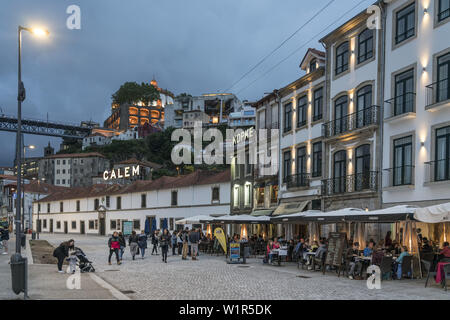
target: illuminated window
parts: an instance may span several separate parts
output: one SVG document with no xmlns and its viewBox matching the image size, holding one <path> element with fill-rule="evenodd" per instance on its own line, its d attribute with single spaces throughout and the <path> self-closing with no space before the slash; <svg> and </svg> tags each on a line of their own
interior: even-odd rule
<svg viewBox="0 0 450 320">
<path fill-rule="evenodd" d="M 129 123 L 133 125 L 137 125 L 138 123 L 138 118 L 136 117 L 129 117 Z"/>
<path fill-rule="evenodd" d="M 149 115 L 149 111 L 146 109 L 141 109 L 140 112 L 140 116 L 143 117 L 148 117 Z"/>
</svg>

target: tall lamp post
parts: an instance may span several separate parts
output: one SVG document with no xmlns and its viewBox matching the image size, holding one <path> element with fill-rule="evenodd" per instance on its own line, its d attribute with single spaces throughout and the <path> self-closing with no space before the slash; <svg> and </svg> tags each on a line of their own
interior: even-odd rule
<svg viewBox="0 0 450 320">
<path fill-rule="evenodd" d="M 22 209 L 22 230 L 25 230 L 25 186 L 24 188 L 25 183 L 25 179 L 27 172 L 26 166 L 23 170 L 24 174 L 21 181 L 22 185 L 22 203 L 21 201 Z M 26 150 L 27 148 L 32 150 L 36 148 L 34 145 L 24 145 L 23 148 L 23 165 L 25 165 L 26 161 Z M 22 171 L 22 168 L 19 169 Z M 23 137 L 24 136 L 20 137 L 23 138 Z M 23 142 L 22 140 L 21 143 Z"/>
<path fill-rule="evenodd" d="M 39 239 L 39 235 L 41 227 L 40 216 L 41 205 L 42 204 L 38 203 L 38 209 L 36 223 L 36 234 L 38 241 Z M 40 185 L 41 179 L 44 183 L 45 179 L 45 178 L 38 179 L 40 178 L 33 178 L 33 180 L 35 180 L 37 179 L 38 185 L 38 202 L 40 199 Z"/>
<path fill-rule="evenodd" d="M 18 98 L 17 96 L 18 104 L 17 124 L 16 145 L 17 175 L 17 189 L 15 225 L 16 231 L 16 253 L 11 256 L 12 286 L 13 291 L 17 294 L 24 291 L 24 298 L 27 298 L 27 280 L 26 259 L 21 256 L 21 240 L 22 236 L 21 223 L 22 196 L 21 192 L 22 166 L 22 151 L 21 113 L 22 113 L 21 106 L 26 97 L 24 83 L 23 85 L 21 74 L 21 55 L 22 31 L 27 31 L 37 36 L 44 36 L 49 34 L 48 31 L 41 29 L 33 29 L 20 26 L 18 28 Z"/>
</svg>

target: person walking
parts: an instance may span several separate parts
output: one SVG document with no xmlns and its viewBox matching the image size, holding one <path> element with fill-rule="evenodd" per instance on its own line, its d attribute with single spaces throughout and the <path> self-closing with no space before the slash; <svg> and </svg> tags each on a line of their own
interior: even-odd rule
<svg viewBox="0 0 450 320">
<path fill-rule="evenodd" d="M 178 255 L 182 255 L 183 243 L 183 233 L 181 229 L 178 233 L 177 238 Z"/>
<path fill-rule="evenodd" d="M 154 255 L 155 251 L 157 256 L 158 254 L 158 249 L 157 251 L 158 243 L 158 236 L 159 232 L 157 229 L 152 235 L 152 246 L 153 244 L 152 253 L 150 254 Z"/>
<path fill-rule="evenodd" d="M 126 241 L 124 236 L 122 232 L 119 232 L 119 235 L 118 235 L 120 247 L 119 252 L 119 258 L 121 262 L 123 260 L 123 256 L 126 246 Z"/>
<path fill-rule="evenodd" d="M 172 254 L 174 257 L 177 253 L 177 250 L 178 236 L 176 231 L 173 231 L 171 239 L 172 243 Z"/>
<path fill-rule="evenodd" d="M 54 250 L 53 255 L 58 260 L 57 265 L 59 274 L 60 273 L 66 273 L 62 270 L 62 266 L 66 257 L 69 257 L 69 250 L 74 249 L 74 241 L 75 240 L 71 239 L 69 241 L 61 243 L 58 247 Z"/>
<path fill-rule="evenodd" d="M 6 255 L 8 254 L 8 248 L 9 234 L 9 230 L 6 228 L 1 228 L 0 231 L 0 239 L 2 243 L 4 252 L 1 254 Z"/>
<path fill-rule="evenodd" d="M 147 235 L 146 235 L 144 230 L 142 230 L 141 233 L 138 238 L 138 244 L 142 259 L 144 259 L 145 253 L 146 248 L 147 250 L 147 239 L 148 241 Z"/>
<path fill-rule="evenodd" d="M 190 233 L 189 236 L 189 240 L 191 244 L 191 254 L 192 260 L 197 260 L 198 249 L 199 237 L 199 233 L 197 230 L 193 229 Z"/>
<path fill-rule="evenodd" d="M 135 260 L 135 257 L 139 246 L 138 245 L 138 240 L 139 240 L 137 235 L 135 231 L 132 231 L 132 233 L 129 238 L 129 243 L 130 251 L 132 258 L 132 260 Z"/>
<path fill-rule="evenodd" d="M 168 249 L 171 244 L 171 236 L 168 230 L 166 229 L 164 229 L 162 235 L 161 235 L 159 240 L 161 248 L 162 254 L 162 261 L 166 263 L 167 263 L 167 259 Z"/>
<path fill-rule="evenodd" d="M 121 263 L 119 256 L 120 245 L 119 234 L 115 231 L 108 241 L 108 246 L 110 250 L 109 252 L 108 263 L 110 266 L 111 264 L 111 258 L 113 253 L 115 254 L 117 262 L 118 265 L 122 264 Z"/>
<path fill-rule="evenodd" d="M 183 243 L 182 248 L 182 260 L 187 260 L 188 248 L 188 233 L 189 229 L 187 227 L 183 233 L 182 231 L 182 239 Z"/>
</svg>

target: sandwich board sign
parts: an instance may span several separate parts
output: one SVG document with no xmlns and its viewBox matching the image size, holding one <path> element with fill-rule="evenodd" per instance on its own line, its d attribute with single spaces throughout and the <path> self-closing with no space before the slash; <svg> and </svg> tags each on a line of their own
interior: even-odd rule
<svg viewBox="0 0 450 320">
<path fill-rule="evenodd" d="M 230 243 L 230 262 L 232 263 L 240 260 L 240 243 Z"/>
<path fill-rule="evenodd" d="M 131 235 L 131 234 L 133 230 L 133 222 L 129 221 L 124 221 L 123 224 L 123 232 L 124 236 L 128 236 Z"/>
</svg>

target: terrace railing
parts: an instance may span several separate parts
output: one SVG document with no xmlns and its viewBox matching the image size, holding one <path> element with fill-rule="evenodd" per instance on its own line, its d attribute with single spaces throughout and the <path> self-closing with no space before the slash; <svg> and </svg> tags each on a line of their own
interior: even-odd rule
<svg viewBox="0 0 450 320">
<path fill-rule="evenodd" d="M 440 81 L 439 81 L 426 86 L 427 90 L 427 94 L 426 107 L 429 108 L 435 105 L 436 104 L 450 100 L 450 79 L 445 79 Z"/>
<path fill-rule="evenodd" d="M 325 123 L 322 127 L 323 135 L 325 138 L 329 138 L 354 131 L 366 127 L 379 123 L 380 106 L 372 106 L 351 114 L 341 118 Z"/>
<path fill-rule="evenodd" d="M 353 193 L 357 192 L 370 191 L 376 192 L 378 189 L 378 171 L 371 171 L 369 172 L 359 173 L 352 175 L 323 180 L 321 185 L 322 189 L 322 196 L 330 196 L 348 193 Z"/>
</svg>

